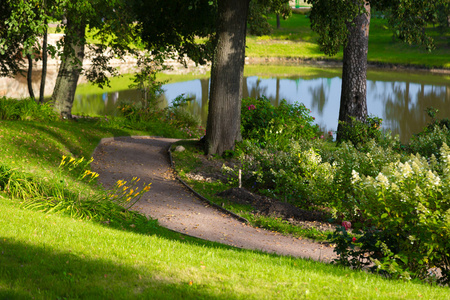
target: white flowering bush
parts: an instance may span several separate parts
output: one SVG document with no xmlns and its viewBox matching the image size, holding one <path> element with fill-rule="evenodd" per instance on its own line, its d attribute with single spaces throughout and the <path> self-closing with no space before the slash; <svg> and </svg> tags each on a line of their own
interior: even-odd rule
<svg viewBox="0 0 450 300">
<path fill-rule="evenodd" d="M 324 154 L 326 162 L 332 167 L 328 168 L 332 175 L 332 182 L 325 185 L 321 182 L 317 182 L 312 186 L 312 190 L 314 201 L 335 209 L 339 215 L 335 217 L 342 219 L 355 219 L 359 218 L 359 201 L 358 194 L 353 187 L 352 182 L 352 172 L 355 171 L 365 176 L 376 176 L 384 166 L 398 160 L 402 157 L 389 147 L 386 148 L 379 146 L 373 139 L 364 145 L 364 151 L 359 150 L 349 142 L 344 142 L 332 152 Z M 325 179 L 325 184 L 329 181 Z"/>
<path fill-rule="evenodd" d="M 439 268 L 442 276 L 439 280 L 449 284 L 450 277 L 450 148 L 443 143 L 439 159 L 428 160 L 418 154 L 410 157 L 408 161 L 403 163 L 399 160 L 384 167 L 380 173 L 375 176 L 364 176 L 353 169 L 351 178 L 355 197 L 358 197 L 358 207 L 365 222 L 365 229 L 361 237 L 355 242 L 360 244 L 359 250 L 349 255 L 364 257 L 370 257 L 376 268 L 392 275 L 407 278 L 426 278 L 430 269 Z"/>
</svg>

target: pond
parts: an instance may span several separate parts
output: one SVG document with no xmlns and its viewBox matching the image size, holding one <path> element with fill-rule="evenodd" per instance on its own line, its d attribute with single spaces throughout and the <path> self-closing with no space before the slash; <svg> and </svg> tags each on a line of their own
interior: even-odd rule
<svg viewBox="0 0 450 300">
<path fill-rule="evenodd" d="M 369 70 L 367 77 L 367 101 L 369 114 L 383 118 L 383 128 L 391 130 L 394 134 L 398 134 L 403 142 L 408 141 L 412 134 L 420 132 L 430 120 L 425 111 L 428 106 L 439 110 L 438 118 L 450 118 L 450 76 L 433 74 L 429 72 L 416 72 L 376 70 Z M 264 95 L 275 105 L 279 104 L 281 99 L 285 99 L 290 103 L 298 102 L 306 105 L 310 110 L 320 128 L 326 132 L 330 130 L 335 132 L 338 122 L 341 82 L 340 69 L 324 69 L 319 72 L 307 72 L 303 75 L 300 68 L 298 74 L 286 76 L 281 75 L 273 76 L 253 76 L 245 77 L 244 84 L 244 97 L 257 97 Z M 92 94 L 76 95 L 73 112 L 75 114 L 114 115 L 118 112 L 114 109 L 121 100 L 137 101 L 142 97 L 139 90 L 126 90 L 99 94 Z M 195 98 L 188 106 L 190 112 L 201 117 L 204 125 L 207 117 L 207 102 L 209 91 L 209 78 L 166 84 L 162 87 L 165 91 L 162 100 L 162 105 L 167 106 L 180 94 Z"/>
</svg>

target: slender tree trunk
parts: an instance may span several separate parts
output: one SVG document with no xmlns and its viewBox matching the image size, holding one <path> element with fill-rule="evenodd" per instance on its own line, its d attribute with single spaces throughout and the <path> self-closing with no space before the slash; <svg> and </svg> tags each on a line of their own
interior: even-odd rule
<svg viewBox="0 0 450 300">
<path fill-rule="evenodd" d="M 276 14 L 276 19 L 277 29 L 280 29 L 281 25 L 280 20 L 280 14 Z"/>
<path fill-rule="evenodd" d="M 43 38 L 42 57 L 42 68 L 41 79 L 39 95 L 39 103 L 43 103 L 44 101 L 45 84 L 47 71 L 47 29 L 46 27 Z"/>
<path fill-rule="evenodd" d="M 85 34 L 85 24 L 80 24 L 68 19 L 67 22 L 66 34 L 64 38 L 64 53 L 57 77 L 55 87 L 52 96 L 52 101 L 54 101 L 54 110 L 59 113 L 61 118 L 65 119 L 69 119 L 72 117 L 71 112 L 78 80 L 82 70 L 82 64 L 84 56 Z"/>
<path fill-rule="evenodd" d="M 354 25 L 348 25 L 349 32 L 348 37 L 348 42 L 344 50 L 343 63 L 342 84 L 340 106 L 339 117 L 339 121 L 348 122 L 352 122 L 350 117 L 354 117 L 360 121 L 365 121 L 367 114 L 366 87 L 367 61 L 369 33 L 370 19 L 370 4 L 366 1 L 365 8 L 367 13 L 357 16 L 354 21 Z M 340 140 L 341 124 L 338 127 L 337 140 Z"/>
<path fill-rule="evenodd" d="M 34 100 L 35 100 L 35 97 L 32 85 L 32 66 L 33 62 L 32 58 L 30 54 L 28 54 L 26 55 L 28 63 L 27 80 L 27 84 L 30 97 Z"/>
<path fill-rule="evenodd" d="M 242 92 L 244 61 L 245 63 L 245 49 L 246 25 L 250 0 L 219 0 L 218 5 L 218 20 L 217 37 L 211 72 L 211 81 L 209 111 L 208 117 L 206 139 L 206 154 L 211 155 L 217 154 L 220 155 L 225 151 L 234 149 L 236 141 L 241 140 L 240 125 L 240 116 Z"/>
</svg>

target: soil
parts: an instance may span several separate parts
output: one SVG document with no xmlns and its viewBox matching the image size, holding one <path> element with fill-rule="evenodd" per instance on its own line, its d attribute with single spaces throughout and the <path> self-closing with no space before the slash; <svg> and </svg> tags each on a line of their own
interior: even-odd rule
<svg viewBox="0 0 450 300">
<path fill-rule="evenodd" d="M 326 212 L 318 210 L 305 210 L 286 202 L 253 193 L 245 188 L 232 188 L 216 195 L 232 202 L 251 206 L 255 209 L 251 212 L 257 215 L 270 216 L 283 219 L 295 226 L 299 226 L 307 229 L 314 228 L 320 231 L 331 231 L 335 229 L 336 225 L 327 221 L 330 217 Z M 235 168 L 239 166 L 239 162 L 231 159 L 226 161 L 211 159 L 201 155 L 197 156 L 201 162 L 199 166 L 187 176 L 192 180 L 212 182 L 219 180 L 225 183 L 229 178 L 221 171 L 224 164 L 228 167 Z"/>
</svg>

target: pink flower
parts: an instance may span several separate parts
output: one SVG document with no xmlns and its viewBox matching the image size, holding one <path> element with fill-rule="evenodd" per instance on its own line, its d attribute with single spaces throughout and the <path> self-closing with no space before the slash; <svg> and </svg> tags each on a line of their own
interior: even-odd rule
<svg viewBox="0 0 450 300">
<path fill-rule="evenodd" d="M 248 110 L 252 110 L 256 109 L 256 106 L 252 104 L 253 105 L 248 106 Z"/>
<path fill-rule="evenodd" d="M 351 228 L 351 222 L 349 221 L 343 221 L 342 224 L 343 227 L 347 230 Z"/>
<path fill-rule="evenodd" d="M 353 244 L 354 243 L 355 243 L 357 239 L 354 237 L 352 239 Z"/>
</svg>

